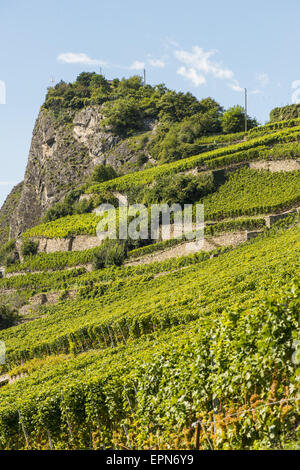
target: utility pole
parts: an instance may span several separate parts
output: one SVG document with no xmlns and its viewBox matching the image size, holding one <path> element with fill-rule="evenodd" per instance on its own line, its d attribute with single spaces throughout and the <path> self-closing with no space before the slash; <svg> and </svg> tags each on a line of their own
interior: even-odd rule
<svg viewBox="0 0 300 470">
<path fill-rule="evenodd" d="M 144 69 L 144 85 L 146 85 L 146 69 Z"/>
<path fill-rule="evenodd" d="M 247 90 L 245 87 L 245 132 L 247 132 Z"/>
</svg>

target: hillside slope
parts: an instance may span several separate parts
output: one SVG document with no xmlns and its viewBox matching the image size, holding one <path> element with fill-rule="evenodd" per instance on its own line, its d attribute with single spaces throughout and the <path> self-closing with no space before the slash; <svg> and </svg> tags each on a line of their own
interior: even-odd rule
<svg viewBox="0 0 300 470">
<path fill-rule="evenodd" d="M 121 447 L 147 448 L 151 447 L 178 448 L 192 448 L 194 444 L 193 422 L 199 417 L 206 426 L 201 433 L 201 447 L 208 448 L 207 435 L 214 448 L 275 448 L 296 442 L 298 399 L 296 365 L 291 360 L 294 349 L 293 342 L 299 329 L 299 226 L 288 230 L 281 230 L 211 260 L 197 261 L 187 268 L 168 274 L 174 267 L 166 264 L 124 268 L 119 271 L 100 271 L 83 276 L 83 287 L 75 301 L 66 297 L 55 306 L 43 307 L 37 319 L 2 332 L 0 337 L 6 344 L 12 382 L 1 389 L 0 440 L 5 448 L 27 447 L 23 436 L 14 437 L 18 432 L 20 415 L 26 429 L 30 448 L 49 448 L 49 441 L 54 448 Z M 75 284 L 64 276 L 64 287 Z M 157 279 L 151 273 L 160 271 L 164 274 Z M 212 412 L 213 399 L 217 402 L 214 416 Z M 88 444 L 91 429 L 94 441 Z M 106 281 L 97 285 L 97 277 Z M 74 282 L 80 284 L 79 272 Z M 71 426 L 72 436 L 68 433 L 68 422 Z M 255 414 L 246 410 L 256 408 Z M 65 409 L 69 409 L 67 422 Z M 215 419 L 217 432 L 212 424 Z"/>
<path fill-rule="evenodd" d="M 138 78 L 109 82 L 97 74 L 81 74 L 74 84 L 61 83 L 49 90 L 36 125 L 24 185 L 16 188 L 13 200 L 18 214 L 11 230 L 16 237 L 0 249 L 3 276 L 0 280 L 0 321 L 11 321 L 0 332 L 0 345 L 5 343 L 6 355 L 0 369 L 0 449 L 295 449 L 300 447 L 299 420 L 300 257 L 300 118 L 275 122 L 243 132 L 221 133 L 223 110 L 210 98 L 200 102 L 190 95 L 171 92 L 162 86 L 144 86 Z M 163 240 L 161 223 L 158 239 L 101 241 L 95 233 L 101 216 L 94 211 L 103 202 L 110 202 L 112 214 L 116 208 L 117 232 L 122 221 L 121 201 L 143 204 L 149 217 L 152 204 L 190 204 L 194 215 L 198 204 L 204 204 L 204 243 L 192 250 L 187 236 L 174 236 L 174 218 L 169 221 L 170 234 Z"/>
<path fill-rule="evenodd" d="M 60 82 L 53 87 L 49 88 L 35 125 L 20 199 L 15 216 L 10 225 L 11 238 L 17 237 L 25 230 L 37 224 L 49 208 L 60 201 L 73 189 L 88 181 L 93 169 L 99 164 L 108 164 L 123 174 L 194 154 L 215 147 L 214 141 L 200 143 L 199 138 L 221 131 L 221 123 L 222 107 L 210 98 L 199 101 L 189 93 L 177 93 L 168 89 L 163 85 L 152 86 L 144 85 L 140 77 L 108 81 L 103 76 L 92 73 L 81 73 L 74 83 Z M 249 128 L 256 124 L 249 117 Z"/>
</svg>

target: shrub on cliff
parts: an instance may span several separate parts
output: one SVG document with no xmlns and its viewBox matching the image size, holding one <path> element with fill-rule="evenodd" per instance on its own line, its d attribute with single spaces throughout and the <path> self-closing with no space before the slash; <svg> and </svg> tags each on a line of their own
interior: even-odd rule
<svg viewBox="0 0 300 470">
<path fill-rule="evenodd" d="M 102 122 L 102 127 L 109 129 L 112 133 L 126 137 L 143 128 L 143 115 L 139 105 L 134 98 L 121 98 L 115 101 L 106 103 L 104 106 L 103 111 L 105 117 Z"/>
<path fill-rule="evenodd" d="M 34 242 L 33 240 L 25 240 L 22 245 L 21 250 L 22 255 L 25 256 L 35 255 L 37 253 L 38 249 L 38 242 Z"/>
<path fill-rule="evenodd" d="M 115 178 L 119 175 L 117 173 L 111 165 L 106 165 L 100 164 L 96 166 L 95 167 L 91 175 L 90 180 L 91 183 L 101 183 Z"/>
</svg>

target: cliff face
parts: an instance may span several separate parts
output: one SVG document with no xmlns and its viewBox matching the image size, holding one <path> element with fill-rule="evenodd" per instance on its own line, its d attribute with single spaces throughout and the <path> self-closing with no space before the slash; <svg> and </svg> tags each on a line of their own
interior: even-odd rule
<svg viewBox="0 0 300 470">
<path fill-rule="evenodd" d="M 12 219 L 15 217 L 16 210 L 18 206 L 20 199 L 22 191 L 23 186 L 23 182 L 22 182 L 15 186 L 7 197 L 1 209 L 0 214 L 0 246 L 4 244 L 8 241 L 10 233 L 10 227 Z"/>
<path fill-rule="evenodd" d="M 47 209 L 53 204 L 61 200 L 71 187 L 78 186 L 84 182 L 90 174 L 95 165 L 100 163 L 112 165 L 115 169 L 136 163 L 136 155 L 129 149 L 121 138 L 101 129 L 100 122 L 102 118 L 100 106 L 89 106 L 77 112 L 74 117 L 72 123 L 65 124 L 59 123 L 47 110 L 41 110 L 35 124 L 24 181 L 19 201 L 15 209 L 14 216 L 10 221 L 10 237 L 15 238 L 23 231 L 37 224 Z M 145 122 L 145 130 L 150 129 L 150 124 Z M 0 212 L 0 221 L 2 215 L 3 207 Z"/>
</svg>

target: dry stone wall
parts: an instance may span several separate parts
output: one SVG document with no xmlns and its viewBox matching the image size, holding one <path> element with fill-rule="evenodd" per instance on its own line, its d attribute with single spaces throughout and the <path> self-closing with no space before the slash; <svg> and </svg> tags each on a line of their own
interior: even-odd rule
<svg viewBox="0 0 300 470">
<path fill-rule="evenodd" d="M 279 172 L 283 171 L 284 172 L 295 171 L 300 170 L 300 161 L 296 160 L 288 159 L 284 160 L 256 161 L 249 163 L 249 168 L 259 170 L 268 170 L 272 172 Z"/>
</svg>

